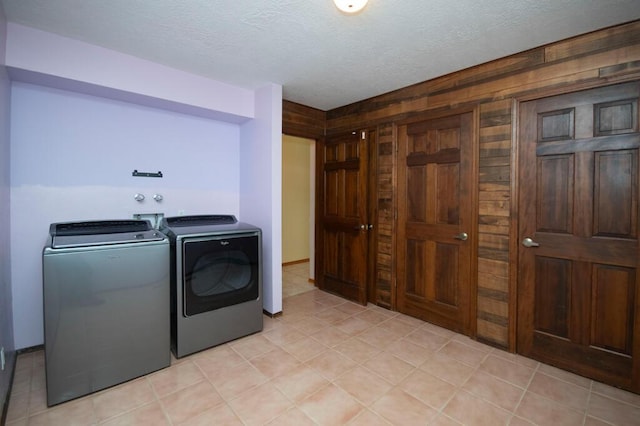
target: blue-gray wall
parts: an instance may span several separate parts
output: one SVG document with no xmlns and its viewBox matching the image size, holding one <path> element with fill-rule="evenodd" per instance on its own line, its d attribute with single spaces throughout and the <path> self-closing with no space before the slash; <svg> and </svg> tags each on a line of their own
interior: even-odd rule
<svg viewBox="0 0 640 426">
<path fill-rule="evenodd" d="M 0 406 L 6 401 L 10 383 L 10 377 L 15 361 L 14 343 L 12 317 L 12 298 L 10 264 L 10 184 L 9 180 L 10 172 L 9 167 L 10 157 L 9 128 L 10 118 L 9 114 L 10 108 L 10 83 L 4 66 L 6 33 L 6 22 L 0 5 L 0 345 L 5 351 L 6 362 L 5 369 L 0 372 Z"/>
</svg>

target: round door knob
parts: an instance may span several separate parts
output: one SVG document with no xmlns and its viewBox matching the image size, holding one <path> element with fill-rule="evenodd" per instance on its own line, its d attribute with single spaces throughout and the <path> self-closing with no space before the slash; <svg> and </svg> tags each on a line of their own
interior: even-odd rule
<svg viewBox="0 0 640 426">
<path fill-rule="evenodd" d="M 136 193 L 134 196 L 134 199 L 139 202 L 142 202 L 145 198 L 145 196 L 144 195 L 140 193 Z"/>
<path fill-rule="evenodd" d="M 536 242 L 529 237 L 525 237 L 522 242 L 522 245 L 528 248 L 535 247 L 539 247 L 539 243 Z"/>
<path fill-rule="evenodd" d="M 454 238 L 462 241 L 466 241 L 468 238 L 468 234 L 465 232 L 463 232 L 455 236 L 454 237 Z"/>
<path fill-rule="evenodd" d="M 153 198 L 156 202 L 161 202 L 163 200 L 163 196 L 160 194 L 155 194 L 154 193 Z"/>
</svg>

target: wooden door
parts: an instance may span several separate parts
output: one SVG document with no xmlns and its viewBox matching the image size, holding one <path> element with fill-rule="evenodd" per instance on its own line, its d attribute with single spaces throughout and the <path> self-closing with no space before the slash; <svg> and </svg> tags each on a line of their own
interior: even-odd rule
<svg viewBox="0 0 640 426">
<path fill-rule="evenodd" d="M 519 235 L 520 241 L 519 260 L 517 350 L 522 354 L 568 370 L 637 392 L 640 391 L 640 290 L 638 225 L 639 221 L 639 162 L 638 103 L 640 84 L 634 83 L 591 90 L 523 103 L 520 109 L 519 166 Z"/>
<path fill-rule="evenodd" d="M 469 321 L 471 278 L 472 171 L 473 113 L 464 114 L 414 123 L 398 127 L 399 154 L 398 161 L 398 253 L 396 302 L 399 311 L 459 332 L 469 333 Z"/>
<path fill-rule="evenodd" d="M 318 154 L 321 186 L 319 190 L 319 229 L 316 254 L 317 267 L 316 280 L 319 288 L 339 295 L 362 304 L 367 304 L 368 254 L 370 230 L 373 226 L 369 220 L 368 207 L 369 164 L 368 132 L 350 132 L 346 134 L 329 137 L 320 145 Z"/>
</svg>

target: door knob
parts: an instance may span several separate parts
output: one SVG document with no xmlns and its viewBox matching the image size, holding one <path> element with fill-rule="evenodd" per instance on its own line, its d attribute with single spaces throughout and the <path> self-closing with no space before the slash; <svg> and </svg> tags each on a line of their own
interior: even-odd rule
<svg viewBox="0 0 640 426">
<path fill-rule="evenodd" d="M 535 242 L 535 241 L 528 237 L 525 237 L 522 242 L 522 245 L 529 248 L 532 247 L 539 247 L 539 243 Z"/>
<path fill-rule="evenodd" d="M 465 232 L 463 232 L 455 236 L 453 237 L 458 240 L 465 241 L 468 239 L 468 234 Z"/>
</svg>

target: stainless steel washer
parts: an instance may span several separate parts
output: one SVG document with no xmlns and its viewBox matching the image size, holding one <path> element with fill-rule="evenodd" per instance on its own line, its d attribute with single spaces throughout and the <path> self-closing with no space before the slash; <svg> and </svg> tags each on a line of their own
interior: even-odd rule
<svg viewBox="0 0 640 426">
<path fill-rule="evenodd" d="M 146 220 L 121 220 L 60 223 L 50 225 L 50 234 L 43 252 L 43 282 L 44 304 L 45 354 L 47 388 L 47 404 L 50 406 L 112 386 L 170 365 L 169 286 L 169 240 Z"/>
</svg>

